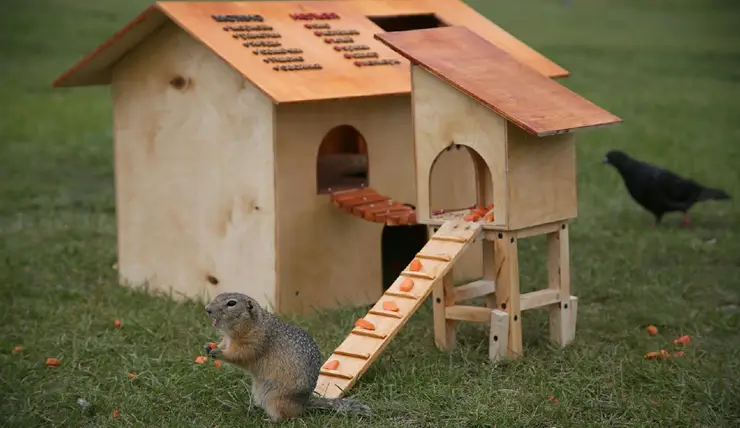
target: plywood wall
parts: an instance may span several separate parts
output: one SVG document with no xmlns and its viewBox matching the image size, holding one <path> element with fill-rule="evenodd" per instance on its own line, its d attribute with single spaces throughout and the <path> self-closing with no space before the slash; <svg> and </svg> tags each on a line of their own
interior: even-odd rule
<svg viewBox="0 0 740 428">
<path fill-rule="evenodd" d="M 577 217 L 576 164 L 575 135 L 571 133 L 541 138 L 529 134 L 512 124 L 508 124 L 509 201 L 510 228 L 517 229 Z"/>
<path fill-rule="evenodd" d="M 422 218 L 429 218 L 431 208 L 460 208 L 475 203 L 478 189 L 474 186 L 476 171 L 470 155 L 464 150 L 444 151 L 452 143 L 464 145 L 475 151 L 483 160 L 490 171 L 490 186 L 486 186 L 486 193 L 492 193 L 495 206 L 495 223 L 503 226 L 506 222 L 506 129 L 504 119 L 492 113 L 472 99 L 417 66 L 412 66 L 413 101 L 417 158 L 418 204 L 417 211 Z M 456 267 L 456 280 L 482 275 L 482 250 L 480 241 L 469 248 Z"/>
<path fill-rule="evenodd" d="M 330 195 L 317 195 L 316 182 L 316 159 L 322 139 L 333 128 L 340 125 L 350 125 L 357 129 L 366 140 L 369 163 L 369 186 L 392 198 L 412 204 L 416 202 L 410 99 L 408 95 L 281 105 L 277 109 L 276 172 L 277 182 L 279 298 L 282 312 L 306 312 L 315 307 L 330 308 L 368 304 L 374 302 L 382 294 L 381 245 L 382 224 L 369 222 L 347 214 L 332 205 Z"/>
<path fill-rule="evenodd" d="M 275 293 L 275 201 L 273 171 L 273 105 L 261 93 L 204 46 L 173 24 L 168 24 L 123 59 L 113 70 L 112 92 L 114 107 L 116 187 L 118 230 L 119 271 L 124 282 L 138 284 L 148 280 L 155 288 L 193 297 L 227 291 L 238 291 L 251 295 L 263 304 L 272 304 Z"/>
</svg>

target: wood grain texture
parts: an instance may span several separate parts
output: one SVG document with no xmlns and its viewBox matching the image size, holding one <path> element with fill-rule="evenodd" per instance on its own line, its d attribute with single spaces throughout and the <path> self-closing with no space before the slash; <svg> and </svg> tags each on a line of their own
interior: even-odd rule
<svg viewBox="0 0 740 428">
<path fill-rule="evenodd" d="M 508 53 L 518 60 L 550 78 L 561 78 L 571 75 L 568 71 L 521 41 L 460 0 L 346 0 L 365 15 L 370 17 L 428 14 L 435 14 L 440 21 L 449 26 L 464 26 Z"/>
<path fill-rule="evenodd" d="M 152 289 L 173 293 L 174 297 L 209 298 L 221 292 L 238 291 L 252 296 L 262 305 L 270 307 L 276 303 L 275 190 L 273 160 L 274 107 L 268 98 L 210 51 L 172 23 L 167 23 L 114 67 L 111 86 L 114 110 L 115 166 L 115 186 L 119 271 L 121 282 L 137 286 L 148 281 Z M 184 85 L 172 85 L 180 78 Z"/>
<path fill-rule="evenodd" d="M 194 38 L 204 44 L 268 96 L 274 103 L 282 103 L 391 94 L 409 94 L 410 88 L 408 61 L 375 39 L 374 34 L 385 31 L 366 17 L 411 14 L 436 14 L 447 24 L 465 24 L 491 42 L 547 76 L 566 76 L 567 72 L 476 12 L 459 0 L 373 1 L 244 2 L 158 2 L 149 7 L 119 31 L 54 81 L 52 86 L 76 86 L 109 84 L 111 67 L 169 19 L 181 26 Z M 224 24 L 211 19 L 213 14 L 260 14 L 266 19 L 262 24 L 272 26 L 281 36 L 282 48 L 301 48 L 305 63 L 320 63 L 323 70 L 275 71 L 272 64 L 263 63 L 263 56 L 251 54 L 253 49 L 242 46 L 243 40 L 233 38 L 231 33 L 223 30 Z M 342 19 L 328 21 L 333 29 L 354 29 L 361 33 L 354 37 L 355 43 L 367 45 L 382 58 L 392 58 L 401 61 L 400 65 L 357 67 L 352 59 L 348 59 L 303 25 L 309 21 L 294 21 L 289 15 L 298 12 L 335 12 Z"/>
<path fill-rule="evenodd" d="M 411 61 L 528 132 L 541 137 L 579 129 L 620 123 L 621 119 L 599 107 L 563 86 L 516 60 L 510 55 L 465 27 L 457 26 L 411 31 L 376 34 L 377 38 Z"/>
</svg>

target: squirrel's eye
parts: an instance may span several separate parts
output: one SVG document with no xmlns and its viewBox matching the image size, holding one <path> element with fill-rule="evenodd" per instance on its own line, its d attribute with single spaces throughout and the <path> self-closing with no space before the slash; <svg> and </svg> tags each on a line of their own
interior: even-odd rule
<svg viewBox="0 0 740 428">
<path fill-rule="evenodd" d="M 231 306 L 229 307 L 235 306 L 237 302 L 234 300 L 230 300 L 227 302 L 227 306 Z"/>
</svg>

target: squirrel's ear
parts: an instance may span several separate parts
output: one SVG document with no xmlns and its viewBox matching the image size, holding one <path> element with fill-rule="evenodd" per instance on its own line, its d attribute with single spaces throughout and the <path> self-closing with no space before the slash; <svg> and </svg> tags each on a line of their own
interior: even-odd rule
<svg viewBox="0 0 740 428">
<path fill-rule="evenodd" d="M 247 307 L 250 312 L 254 309 L 254 306 L 252 300 L 247 300 Z"/>
</svg>

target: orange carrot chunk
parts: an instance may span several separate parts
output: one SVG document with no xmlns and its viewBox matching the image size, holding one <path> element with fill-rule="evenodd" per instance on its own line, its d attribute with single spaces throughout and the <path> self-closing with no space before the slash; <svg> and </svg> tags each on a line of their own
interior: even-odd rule
<svg viewBox="0 0 740 428">
<path fill-rule="evenodd" d="M 375 326 L 370 322 L 364 319 L 365 318 L 360 318 L 355 322 L 355 326 L 358 327 L 368 330 L 375 330 Z"/>
<path fill-rule="evenodd" d="M 665 358 L 669 358 L 672 356 L 666 350 L 662 349 L 658 352 L 660 352 L 661 357 Z"/>
<path fill-rule="evenodd" d="M 657 327 L 653 325 L 649 325 L 647 328 L 647 331 L 649 335 L 653 336 L 657 334 L 658 333 L 658 329 Z"/>
<path fill-rule="evenodd" d="M 477 214 L 470 214 L 464 217 L 464 221 L 476 221 L 481 217 Z"/>
<path fill-rule="evenodd" d="M 61 362 L 59 359 L 55 358 L 47 358 L 45 365 L 49 367 L 55 366 L 53 367 L 60 366 Z"/>
<path fill-rule="evenodd" d="M 402 282 L 399 287 L 400 291 L 405 292 L 409 292 L 413 288 L 414 284 L 413 280 L 410 278 L 405 278 Z"/>
<path fill-rule="evenodd" d="M 487 214 L 483 218 L 485 222 L 493 222 L 494 220 L 494 215 L 491 213 Z"/>
<path fill-rule="evenodd" d="M 127 377 L 131 379 L 135 378 L 137 376 L 135 372 L 131 372 L 127 374 Z"/>
<path fill-rule="evenodd" d="M 13 353 L 17 353 L 23 351 L 24 348 L 20 346 L 15 346 L 17 347 L 14 347 L 12 351 Z"/>
<path fill-rule="evenodd" d="M 645 356 L 646 359 L 657 359 L 660 354 L 658 353 L 660 352 L 648 352 Z"/>
<path fill-rule="evenodd" d="M 115 320 L 114 323 L 114 325 L 116 328 L 120 328 L 122 324 L 120 320 Z"/>
<path fill-rule="evenodd" d="M 210 349 L 214 349 L 217 348 L 217 344 L 214 342 L 209 342 L 208 345 Z"/>
<path fill-rule="evenodd" d="M 214 360 L 214 366 L 218 369 L 220 369 L 221 368 L 222 362 L 219 360 Z"/>
<path fill-rule="evenodd" d="M 685 355 L 684 351 L 678 351 L 673 354 L 674 357 L 683 357 Z"/>
<path fill-rule="evenodd" d="M 337 369 L 339 365 L 339 361 L 337 360 L 330 360 L 332 361 L 328 361 L 323 367 L 324 369 L 331 370 L 335 370 Z"/>
<path fill-rule="evenodd" d="M 395 312 L 399 311 L 399 307 L 397 305 L 394 301 L 384 301 L 383 304 L 383 309 L 387 311 Z"/>
<path fill-rule="evenodd" d="M 207 357 L 202 355 L 197 357 L 196 358 L 194 362 L 197 364 L 203 364 L 207 361 Z"/>
<path fill-rule="evenodd" d="M 418 259 L 414 259 L 410 264 L 409 266 L 409 270 L 412 271 L 420 271 L 422 268 L 422 264 Z"/>
<path fill-rule="evenodd" d="M 678 345 L 680 344 L 687 345 L 691 343 L 690 337 L 687 335 L 686 335 L 679 337 L 680 338 L 674 340 L 674 345 Z"/>
</svg>

